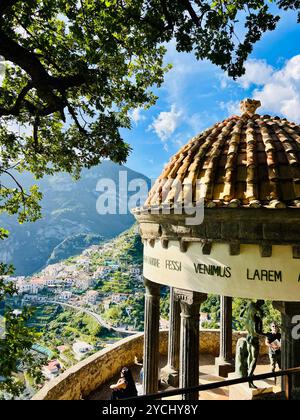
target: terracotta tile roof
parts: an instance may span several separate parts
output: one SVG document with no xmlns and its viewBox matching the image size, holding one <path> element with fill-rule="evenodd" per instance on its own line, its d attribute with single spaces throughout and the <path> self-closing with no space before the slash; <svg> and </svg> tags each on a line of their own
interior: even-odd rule
<svg viewBox="0 0 300 420">
<path fill-rule="evenodd" d="M 144 207 L 160 207 L 169 203 L 178 204 L 182 203 L 187 192 L 190 188 L 193 203 L 197 203 L 202 197 L 208 207 L 221 206 L 248 206 L 253 207 L 268 206 L 278 208 L 289 206 L 300 207 L 300 126 L 286 120 L 266 115 L 261 116 L 250 111 L 246 108 L 242 116 L 233 116 L 216 124 L 193 138 L 174 155 L 151 190 Z M 178 194 L 176 187 L 179 181 L 187 186 Z M 249 101 L 252 107 L 254 102 L 258 105 L 256 101 Z"/>
</svg>

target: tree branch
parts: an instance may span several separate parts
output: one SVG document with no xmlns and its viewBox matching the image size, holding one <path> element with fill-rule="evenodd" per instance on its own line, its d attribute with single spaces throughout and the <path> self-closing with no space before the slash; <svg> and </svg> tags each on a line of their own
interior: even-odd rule
<svg viewBox="0 0 300 420">
<path fill-rule="evenodd" d="M 61 98 L 57 97 L 57 101 L 43 107 L 40 107 L 25 99 L 26 94 L 33 88 L 33 84 L 30 88 L 30 83 L 25 86 L 18 97 L 14 106 L 10 108 L 6 108 L 0 107 L 0 116 L 10 116 L 19 117 L 22 107 L 26 109 L 31 115 L 38 117 L 44 117 L 52 114 L 55 112 L 61 112 L 62 120 L 65 121 L 64 111 L 63 110 L 66 105 Z"/>
<path fill-rule="evenodd" d="M 182 2 L 189 14 L 193 22 L 194 22 L 196 26 L 199 26 L 200 20 L 200 19 L 195 11 L 192 6 L 189 0 L 182 0 Z"/>
<path fill-rule="evenodd" d="M 4 32 L 0 30 L 0 54 L 7 60 L 12 62 L 22 68 L 31 78 L 31 84 L 27 85 L 22 91 L 14 107 L 10 110 L 4 109 L 0 109 L 0 115 L 19 115 L 19 111 L 27 93 L 33 88 L 37 89 L 41 98 L 47 103 L 47 106 L 41 110 L 35 107 L 31 104 L 27 102 L 27 107 L 41 116 L 50 114 L 57 111 L 63 114 L 63 110 L 66 105 L 62 100 L 54 91 L 57 90 L 64 93 L 68 88 L 79 87 L 87 81 L 88 74 L 79 74 L 60 77 L 50 76 L 38 58 L 36 54 L 30 52 L 25 48 L 7 36 Z"/>
<path fill-rule="evenodd" d="M 168 8 L 167 8 L 164 0 L 161 0 L 160 3 L 164 14 L 168 24 L 164 29 L 167 30 L 173 30 L 174 28 L 174 23 L 170 13 L 169 12 Z"/>
<path fill-rule="evenodd" d="M 21 161 L 19 161 L 17 162 L 11 166 L 7 168 L 6 169 L 6 170 L 10 170 L 15 169 L 19 164 L 20 166 Z"/>
<path fill-rule="evenodd" d="M 12 174 L 7 170 L 2 170 L 1 172 L 6 174 L 11 177 L 18 187 L 19 188 L 22 195 L 23 197 L 28 196 L 25 192 L 23 187 L 22 186 Z"/>
<path fill-rule="evenodd" d="M 67 106 L 68 110 L 74 121 L 80 133 L 87 135 L 87 131 L 83 128 L 79 122 L 78 118 L 75 111 L 74 110 L 72 106 L 68 103 Z"/>
<path fill-rule="evenodd" d="M 33 87 L 32 83 L 28 83 L 22 90 L 19 95 L 13 107 L 9 109 L 4 108 L 0 108 L 0 115 L 15 115 L 15 116 L 19 115 L 20 109 L 25 98 L 27 94 Z"/>
</svg>

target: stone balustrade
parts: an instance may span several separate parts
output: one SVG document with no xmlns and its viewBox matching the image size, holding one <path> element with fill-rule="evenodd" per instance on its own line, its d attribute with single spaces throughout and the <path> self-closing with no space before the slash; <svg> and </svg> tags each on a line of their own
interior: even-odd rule
<svg viewBox="0 0 300 420">
<path fill-rule="evenodd" d="M 134 357 L 142 358 L 143 352 L 144 334 L 140 333 L 133 336 L 126 338 L 107 348 L 96 353 L 67 370 L 60 376 L 46 384 L 31 400 L 76 400 L 83 399 L 100 387 L 104 385 L 113 377 L 118 374 L 123 366 L 131 366 L 134 362 Z M 220 334 L 219 330 L 202 330 L 200 333 L 200 353 L 206 354 L 210 354 L 217 357 L 219 355 L 220 341 Z M 162 355 L 167 355 L 168 351 L 168 331 L 160 331 L 159 350 Z M 238 339 L 246 334 L 234 332 L 233 337 L 233 352 L 235 353 L 236 344 Z M 261 354 L 267 354 L 267 349 L 262 341 Z"/>
</svg>

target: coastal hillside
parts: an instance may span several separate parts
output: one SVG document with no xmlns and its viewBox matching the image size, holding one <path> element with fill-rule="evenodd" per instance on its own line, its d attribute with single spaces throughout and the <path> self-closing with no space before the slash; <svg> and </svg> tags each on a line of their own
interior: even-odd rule
<svg viewBox="0 0 300 420">
<path fill-rule="evenodd" d="M 124 166 L 115 164 L 109 161 L 104 161 L 101 165 L 82 171 L 81 179 L 76 182 L 67 174 L 61 173 L 36 181 L 27 173 L 16 175 L 26 189 L 36 183 L 43 194 L 42 207 L 43 218 L 34 223 L 26 223 L 20 226 L 14 217 L 1 215 L 0 220 L 0 226 L 10 230 L 10 237 L 0 243 L 0 262 L 11 263 L 15 266 L 17 275 L 31 275 L 39 271 L 47 265 L 55 263 L 74 255 L 78 254 L 91 245 L 99 244 L 100 241 L 112 238 L 129 228 L 134 222 L 134 218 L 130 213 L 124 214 L 109 214 L 101 215 L 97 212 L 96 205 L 101 192 L 96 190 L 99 180 L 108 179 L 115 182 L 117 194 L 117 209 L 119 204 L 119 177 L 121 172 L 125 172 L 128 184 L 135 179 L 143 179 L 149 186 L 150 180 L 146 177 Z M 137 191 L 130 191 L 128 195 L 128 200 Z"/>
</svg>

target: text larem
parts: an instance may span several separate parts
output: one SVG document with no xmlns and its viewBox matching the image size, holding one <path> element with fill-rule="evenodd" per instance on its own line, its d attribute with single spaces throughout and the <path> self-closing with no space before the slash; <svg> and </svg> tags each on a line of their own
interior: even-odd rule
<svg viewBox="0 0 300 420">
<path fill-rule="evenodd" d="M 255 280 L 271 282 L 282 282 L 283 280 L 282 272 L 281 271 L 269 270 L 261 270 L 255 269 L 255 270 L 247 268 L 247 279 L 250 280 Z"/>
</svg>

